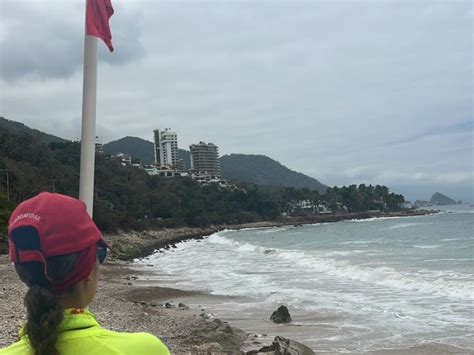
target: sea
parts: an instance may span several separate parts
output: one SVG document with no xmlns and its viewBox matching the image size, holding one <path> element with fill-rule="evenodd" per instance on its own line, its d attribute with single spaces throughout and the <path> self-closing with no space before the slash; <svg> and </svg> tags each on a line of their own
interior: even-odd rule
<svg viewBox="0 0 474 355">
<path fill-rule="evenodd" d="M 469 205 L 445 206 L 440 213 L 421 216 L 354 220 L 310 225 L 221 231 L 201 240 L 194 240 L 178 244 L 176 249 L 158 251 L 149 257 L 136 261 L 136 265 L 153 265 L 153 280 L 160 285 L 187 290 L 198 290 L 213 297 L 199 297 L 189 302 L 213 316 L 229 321 L 234 325 L 254 334 L 263 341 L 277 334 L 302 342 L 317 352 L 338 353 L 364 353 L 382 350 L 394 350 L 421 349 L 434 346 L 447 353 L 474 353 L 474 208 Z M 290 324 L 278 325 L 269 320 L 270 314 L 281 305 L 287 305 L 293 320 Z"/>
</svg>

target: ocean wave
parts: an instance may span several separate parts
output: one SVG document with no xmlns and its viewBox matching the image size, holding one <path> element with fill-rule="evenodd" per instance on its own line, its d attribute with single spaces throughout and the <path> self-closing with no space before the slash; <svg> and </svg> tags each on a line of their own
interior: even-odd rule
<svg viewBox="0 0 474 355">
<path fill-rule="evenodd" d="M 406 217 L 395 216 L 391 217 L 375 217 L 363 219 L 353 219 L 344 221 L 344 222 L 349 223 L 362 223 L 379 221 L 386 220 L 398 219 L 403 218 L 408 218 Z"/>
<path fill-rule="evenodd" d="M 229 246 L 229 252 L 252 253 L 256 254 L 260 258 L 267 256 L 273 260 L 287 261 L 286 265 L 292 265 L 293 273 L 300 273 L 307 274 L 310 270 L 339 278 L 360 281 L 375 285 L 387 287 L 400 290 L 446 297 L 461 300 L 469 299 L 474 301 L 474 287 L 461 281 L 443 280 L 432 275 L 430 276 L 428 271 L 424 274 L 420 272 L 415 273 L 404 273 L 389 267 L 379 267 L 371 268 L 354 265 L 345 260 L 337 260 L 326 257 L 318 257 L 310 252 L 298 250 L 289 250 L 274 248 L 269 255 L 268 250 L 269 249 L 246 242 L 243 243 L 215 234 L 208 238 L 208 243 Z M 432 246 L 418 246 L 421 247 L 434 247 Z M 265 262 L 260 260 L 256 262 Z"/>
<path fill-rule="evenodd" d="M 271 233 L 288 231 L 290 229 L 295 227 L 291 226 L 284 226 L 282 227 L 271 227 L 263 229 L 257 232 L 257 234 L 266 234 Z"/>
<path fill-rule="evenodd" d="M 315 226 L 329 225 L 333 223 L 331 222 L 321 222 L 317 223 L 305 224 L 304 226 L 314 227 Z"/>
<path fill-rule="evenodd" d="M 411 223 L 402 223 L 391 226 L 390 226 L 386 229 L 390 230 L 402 228 L 406 228 L 420 225 L 432 224 L 430 223 L 419 223 L 413 222 Z"/>
<path fill-rule="evenodd" d="M 356 254 L 368 254 L 376 252 L 377 251 L 371 250 L 349 250 L 347 251 L 335 251 L 327 252 L 320 256 L 326 257 L 339 256 L 348 256 Z"/>
<path fill-rule="evenodd" d="M 441 261 L 474 261 L 474 258 L 437 258 L 433 259 L 426 259 L 422 260 L 422 262 L 426 262 Z"/>
<path fill-rule="evenodd" d="M 354 241 L 349 241 L 337 243 L 337 244 L 342 245 L 363 245 L 367 244 L 376 243 L 376 241 L 364 240 L 358 240 Z"/>
<path fill-rule="evenodd" d="M 435 249 L 443 247 L 445 245 L 413 245 L 414 248 L 425 249 Z"/>
</svg>

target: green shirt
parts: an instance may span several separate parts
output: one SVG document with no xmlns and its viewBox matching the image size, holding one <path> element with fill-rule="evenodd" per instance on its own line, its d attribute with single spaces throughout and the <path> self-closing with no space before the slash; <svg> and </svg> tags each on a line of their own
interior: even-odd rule
<svg viewBox="0 0 474 355">
<path fill-rule="evenodd" d="M 88 310 L 65 309 L 64 313 L 64 317 L 58 328 L 59 332 L 59 336 L 56 347 L 61 355 L 96 355 L 108 355 L 149 354 L 166 355 L 170 354 L 168 349 L 159 339 L 152 335 L 147 333 L 121 333 L 107 330 L 102 328 L 96 320 L 94 314 Z M 25 330 L 24 326 L 20 332 L 20 340 L 6 348 L 0 350 L 0 355 L 29 355 L 34 353 L 30 345 Z"/>
</svg>

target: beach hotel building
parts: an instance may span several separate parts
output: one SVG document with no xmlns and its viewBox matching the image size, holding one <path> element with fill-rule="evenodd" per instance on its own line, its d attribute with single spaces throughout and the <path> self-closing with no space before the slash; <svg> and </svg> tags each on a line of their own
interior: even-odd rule
<svg viewBox="0 0 474 355">
<path fill-rule="evenodd" d="M 212 143 L 207 143 L 201 142 L 197 144 L 190 145 L 191 161 L 191 169 L 195 175 L 202 176 L 207 176 L 216 178 L 220 178 L 221 173 L 220 168 L 220 163 L 219 158 L 218 147 Z"/>
<path fill-rule="evenodd" d="M 163 131 L 156 129 L 154 131 L 154 146 L 155 166 L 159 168 L 166 168 L 175 170 L 179 168 L 179 158 L 178 153 L 177 134 L 168 128 Z"/>
</svg>

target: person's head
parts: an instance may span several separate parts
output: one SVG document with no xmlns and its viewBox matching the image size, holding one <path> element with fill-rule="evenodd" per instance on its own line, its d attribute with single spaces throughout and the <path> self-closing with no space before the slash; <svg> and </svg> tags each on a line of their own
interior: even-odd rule
<svg viewBox="0 0 474 355">
<path fill-rule="evenodd" d="M 88 214 L 84 203 L 76 199 L 63 195 L 44 192 L 18 205 L 10 217 L 8 230 L 10 257 L 20 278 L 29 288 L 25 296 L 25 304 L 27 311 L 26 333 L 36 355 L 57 353 L 55 346 L 58 336 L 57 328 L 63 317 L 63 308 L 84 308 L 92 301 L 96 292 L 100 263 L 104 261 L 108 246 L 103 240 L 98 229 Z"/>
</svg>

